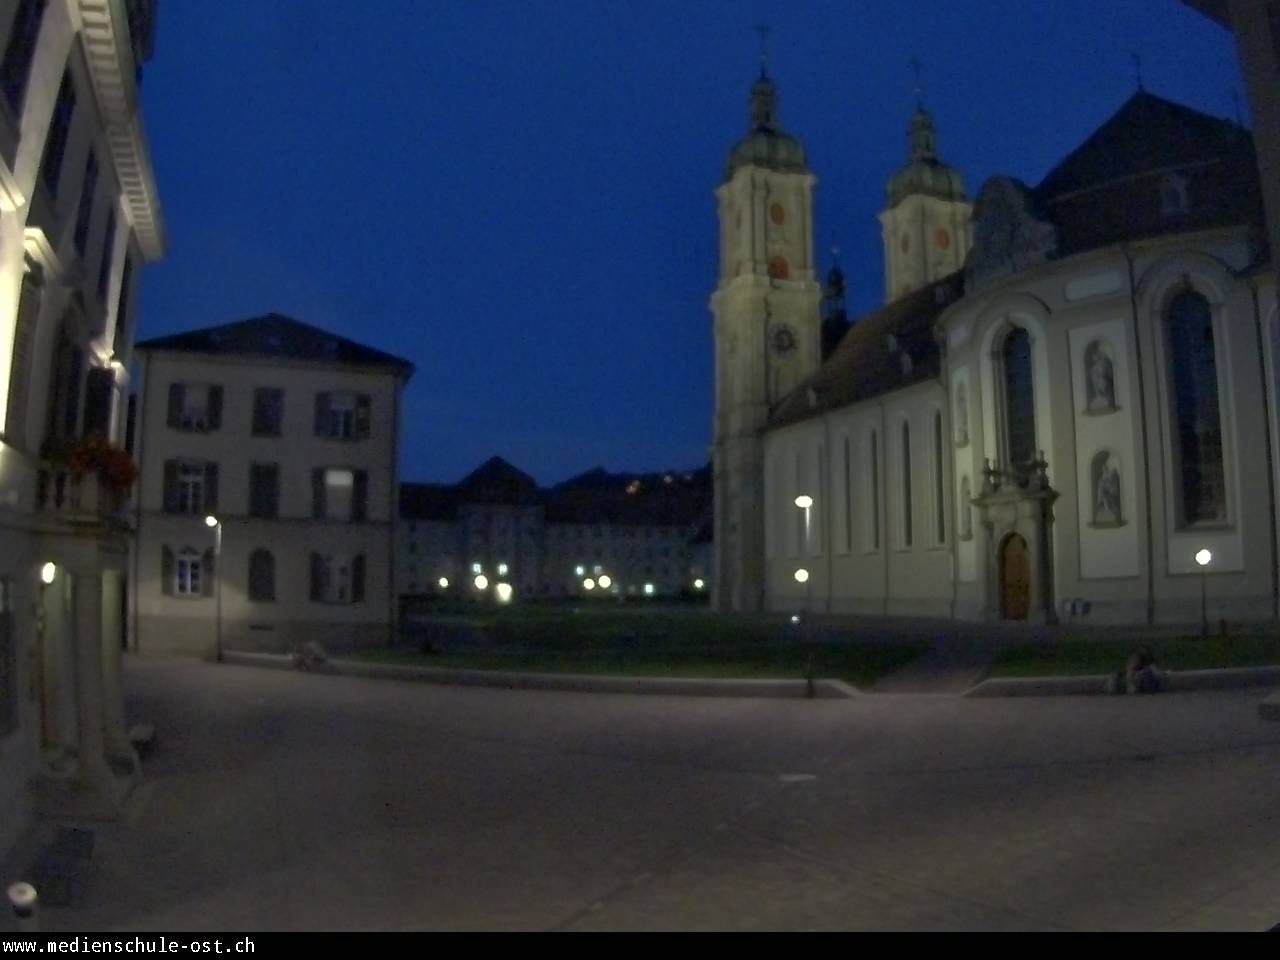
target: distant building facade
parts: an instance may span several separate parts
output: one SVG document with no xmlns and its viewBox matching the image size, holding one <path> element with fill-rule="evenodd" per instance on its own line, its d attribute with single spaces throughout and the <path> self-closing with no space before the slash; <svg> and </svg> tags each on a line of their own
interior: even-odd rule
<svg viewBox="0 0 1280 960">
<path fill-rule="evenodd" d="M 0 858 L 39 809 L 62 817 L 102 817 L 114 814 L 138 775 L 137 758 L 125 732 L 120 674 L 130 524 L 120 507 L 132 481 L 130 460 L 120 448 L 141 269 L 164 254 L 164 230 L 139 107 L 138 87 L 154 38 L 154 2 L 104 3 L 94 0 L 6 0 L 0 4 L 0 429 L 0 837 Z"/>
<path fill-rule="evenodd" d="M 220 642 L 224 649 L 291 650 L 310 639 L 335 649 L 389 642 L 394 625 L 393 534 L 398 498 L 397 447 L 402 389 L 412 373 L 411 363 L 281 315 L 272 314 L 226 325 L 149 340 L 138 345 L 143 387 L 138 413 L 138 538 L 133 560 L 135 589 L 130 615 L 132 648 L 141 653 L 213 654 Z M 222 532 L 206 526 L 206 515 L 219 520 Z"/>
<path fill-rule="evenodd" d="M 475 576 L 484 575 L 491 588 L 498 582 L 508 582 L 520 598 L 560 598 L 602 593 L 634 597 L 696 594 L 709 588 L 705 549 L 696 542 L 709 508 L 710 488 L 707 470 L 637 475 L 591 471 L 549 489 L 540 489 L 533 478 L 499 458 L 492 458 L 456 485 L 403 484 L 397 545 L 397 586 L 401 596 L 476 595 Z M 596 587 L 602 575 L 608 578 L 607 588 Z M 585 580 L 592 580 L 592 591 L 584 590 Z"/>
<path fill-rule="evenodd" d="M 779 127 L 772 80 L 762 75 L 753 88 L 751 131 L 733 150 L 719 197 L 722 254 L 719 285 L 711 300 L 716 338 L 716 606 L 726 611 L 811 607 L 822 611 L 1045 622 L 1186 623 L 1200 620 L 1200 551 L 1206 551 L 1210 617 L 1270 619 L 1280 606 L 1277 443 L 1280 331 L 1253 140 L 1247 130 L 1140 90 L 1034 188 L 1008 176 L 990 178 L 970 205 L 960 177 L 939 159 L 932 120 L 921 106 L 909 124 L 909 165 L 892 177 L 884 213 L 886 304 L 856 321 L 828 358 L 819 358 L 820 319 L 811 257 L 812 179 L 797 141 Z"/>
</svg>

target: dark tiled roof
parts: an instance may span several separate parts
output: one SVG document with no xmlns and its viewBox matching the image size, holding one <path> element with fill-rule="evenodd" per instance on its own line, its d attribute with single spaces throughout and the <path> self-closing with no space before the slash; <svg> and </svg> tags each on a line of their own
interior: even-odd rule
<svg viewBox="0 0 1280 960">
<path fill-rule="evenodd" d="M 450 485 L 415 483 L 402 483 L 400 489 L 399 511 L 402 519 L 413 521 L 427 521 L 450 522 L 456 520 L 458 500 L 456 486 Z"/>
<path fill-rule="evenodd" d="M 459 503 L 518 505 L 537 505 L 540 501 L 538 486 L 533 478 L 496 455 L 467 475 L 456 487 Z"/>
<path fill-rule="evenodd" d="M 1262 208 L 1252 137 L 1238 125 L 1177 104 L 1141 90 L 1046 176 L 1035 191 L 1036 203 L 1046 211 L 1057 229 L 1058 257 L 1119 242 L 1183 231 L 1249 223 L 1258 219 Z M 1187 205 L 1184 212 L 1170 212 L 1161 195 L 1171 174 L 1180 179 L 1186 189 Z"/>
<path fill-rule="evenodd" d="M 150 339 L 137 344 L 135 349 L 187 352 L 208 354 L 276 357 L 345 365 L 390 367 L 407 377 L 413 373 L 413 364 L 406 360 L 328 332 L 284 315 L 273 313 L 219 326 Z"/>
<path fill-rule="evenodd" d="M 940 359 L 933 331 L 935 322 L 942 312 L 962 294 L 962 274 L 955 273 L 894 301 L 856 321 L 835 351 L 816 373 L 781 401 L 771 414 L 771 423 L 774 427 L 796 422 L 832 409 L 858 402 L 938 376 L 940 369 Z"/>
</svg>

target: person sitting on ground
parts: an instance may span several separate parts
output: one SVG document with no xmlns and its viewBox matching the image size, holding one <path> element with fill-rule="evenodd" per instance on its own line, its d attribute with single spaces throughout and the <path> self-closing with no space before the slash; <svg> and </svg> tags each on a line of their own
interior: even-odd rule
<svg viewBox="0 0 1280 960">
<path fill-rule="evenodd" d="M 1146 694 L 1158 692 L 1161 685 L 1161 679 L 1151 650 L 1144 645 L 1136 650 L 1127 663 L 1125 672 L 1126 688 L 1130 694 Z"/>
</svg>

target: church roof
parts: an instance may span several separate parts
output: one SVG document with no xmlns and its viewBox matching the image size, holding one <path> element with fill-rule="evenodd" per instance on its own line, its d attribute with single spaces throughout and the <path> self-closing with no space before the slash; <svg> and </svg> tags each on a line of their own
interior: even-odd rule
<svg viewBox="0 0 1280 960">
<path fill-rule="evenodd" d="M 783 426 L 939 376 L 940 357 L 933 326 L 942 312 L 962 294 L 962 274 L 957 272 L 904 296 L 857 320 L 837 348 L 817 372 L 781 401 L 771 413 L 771 426 Z"/>
<path fill-rule="evenodd" d="M 1056 166 L 1038 186 L 1037 193 L 1044 201 L 1149 172 L 1217 160 L 1238 151 L 1242 140 L 1248 136 L 1237 124 L 1196 111 L 1140 89 L 1117 112 Z"/>
<path fill-rule="evenodd" d="M 462 503 L 525 505 L 536 505 L 539 501 L 539 493 L 537 484 L 533 477 L 515 467 L 500 457 L 494 456 L 466 476 L 457 486 L 458 495 Z"/>
<path fill-rule="evenodd" d="M 390 367 L 407 377 L 413 373 L 413 364 L 407 360 L 334 334 L 284 315 L 273 313 L 223 325 L 154 338 L 138 343 L 134 349 L 145 351 L 172 351 L 216 355 L 274 357 L 342 365 Z"/>
<path fill-rule="evenodd" d="M 763 71 L 752 87 L 751 104 L 751 124 L 748 134 L 733 147 L 727 164 L 725 180 L 729 180 L 740 167 L 755 166 L 781 172 L 805 172 L 807 168 L 805 152 L 799 140 L 782 130 L 778 121 L 777 90 L 771 78 Z"/>
</svg>

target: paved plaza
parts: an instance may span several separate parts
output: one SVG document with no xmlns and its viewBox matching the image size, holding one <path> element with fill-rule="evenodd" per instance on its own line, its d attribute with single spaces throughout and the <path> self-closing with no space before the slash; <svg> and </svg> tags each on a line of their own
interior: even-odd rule
<svg viewBox="0 0 1280 960">
<path fill-rule="evenodd" d="M 1257 705 L 1267 691 L 976 701 L 945 695 L 873 694 L 849 701 L 736 700 L 502 691 L 312 675 L 178 660 L 128 662 L 129 719 L 156 724 L 156 741 L 126 822 L 100 826 L 86 893 L 79 908 L 45 911 L 45 929 L 1263 929 L 1280 921 L 1280 724 L 1259 721 Z"/>
</svg>

